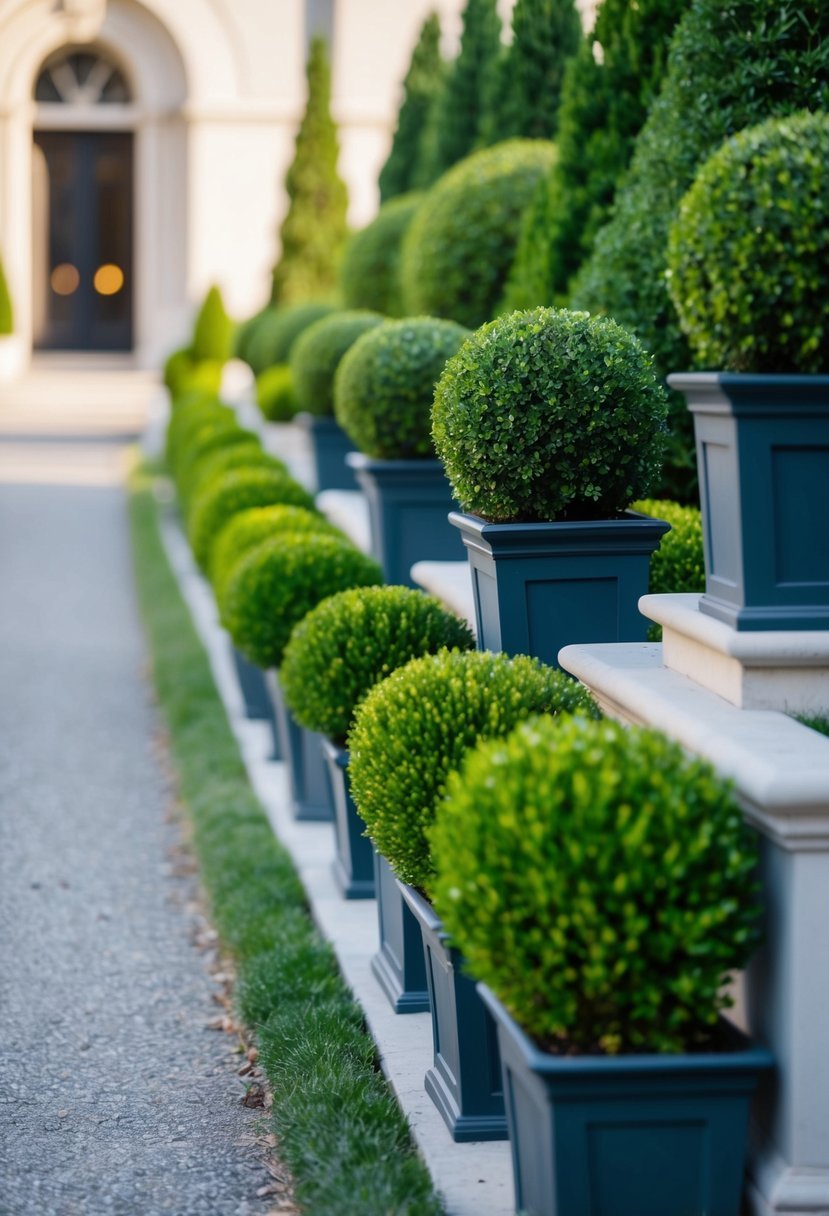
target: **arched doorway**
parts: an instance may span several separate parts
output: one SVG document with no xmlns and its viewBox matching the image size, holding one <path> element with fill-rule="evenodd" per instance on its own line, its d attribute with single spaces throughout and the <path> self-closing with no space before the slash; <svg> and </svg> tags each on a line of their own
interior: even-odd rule
<svg viewBox="0 0 829 1216">
<path fill-rule="evenodd" d="M 64 48 L 47 59 L 37 77 L 34 93 L 39 119 L 49 118 L 34 130 L 33 158 L 33 341 L 36 349 L 129 351 L 133 345 L 134 258 L 133 253 L 133 133 L 128 128 L 131 91 L 123 71 L 99 48 Z"/>
</svg>

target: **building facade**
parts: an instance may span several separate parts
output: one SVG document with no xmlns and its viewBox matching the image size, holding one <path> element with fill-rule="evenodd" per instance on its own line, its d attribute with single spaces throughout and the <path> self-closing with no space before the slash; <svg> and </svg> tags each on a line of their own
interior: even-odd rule
<svg viewBox="0 0 829 1216">
<path fill-rule="evenodd" d="M 0 246 L 15 310 L 15 334 L 0 347 L 0 377 L 25 369 L 33 349 L 132 350 L 139 366 L 153 366 L 187 334 L 194 306 L 213 282 L 221 284 L 230 313 L 244 318 L 265 302 L 286 201 L 282 188 L 305 98 L 304 60 L 309 37 L 318 31 L 330 39 L 333 74 L 333 111 L 340 128 L 340 171 L 349 189 L 351 225 L 367 223 L 377 207 L 377 174 L 387 154 L 400 96 L 400 84 L 421 24 L 432 8 L 440 12 L 448 54 L 457 47 L 462 0 L 103 0 L 0 0 Z M 501 9 L 508 16 L 512 0 L 502 0 Z"/>
</svg>

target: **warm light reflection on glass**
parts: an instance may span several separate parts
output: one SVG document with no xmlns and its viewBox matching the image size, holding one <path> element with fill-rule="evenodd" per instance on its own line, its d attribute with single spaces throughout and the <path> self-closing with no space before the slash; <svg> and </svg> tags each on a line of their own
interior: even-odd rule
<svg viewBox="0 0 829 1216">
<path fill-rule="evenodd" d="M 103 264 L 96 270 L 93 281 L 94 288 L 100 294 L 106 296 L 115 295 L 124 285 L 124 274 L 120 267 L 114 264 Z"/>
<path fill-rule="evenodd" d="M 76 267 L 69 263 L 61 263 L 52 270 L 50 278 L 50 283 L 53 291 L 57 294 L 63 296 L 69 296 L 77 290 L 80 282 L 80 276 Z"/>
</svg>

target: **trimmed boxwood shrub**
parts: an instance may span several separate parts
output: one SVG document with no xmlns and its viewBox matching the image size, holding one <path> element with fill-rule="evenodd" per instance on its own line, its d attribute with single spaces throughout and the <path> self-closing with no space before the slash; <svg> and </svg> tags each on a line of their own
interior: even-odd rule
<svg viewBox="0 0 829 1216">
<path fill-rule="evenodd" d="M 707 762 L 686 755 L 680 746 L 653 730 L 576 717 L 525 722 L 506 739 L 481 744 L 450 779 L 430 837 L 438 872 L 434 887 L 436 908 L 477 978 L 488 984 L 518 1022 L 545 1049 L 558 1053 L 679 1052 L 709 1044 L 718 1011 L 731 1003 L 723 987 L 729 973 L 744 967 L 758 938 L 757 844 L 730 789 Z"/>
<path fill-rule="evenodd" d="M 208 453 L 190 469 L 189 475 L 179 478 L 179 492 L 185 517 L 189 517 L 189 511 L 192 503 L 198 496 L 201 488 L 225 473 L 230 471 L 256 468 L 273 470 L 285 476 L 289 475 L 287 467 L 280 459 L 265 451 L 259 443 L 253 444 L 245 440 Z"/>
<path fill-rule="evenodd" d="M 668 239 L 669 290 L 682 326 L 701 365 L 737 371 L 819 374 L 829 366 L 829 115 L 804 113 L 784 119 L 772 120 L 733 136 L 704 164 L 682 202 Z"/>
<path fill-rule="evenodd" d="M 325 534 L 344 540 L 344 535 L 320 513 L 299 507 L 277 504 L 245 510 L 234 515 L 220 531 L 213 546 L 209 574 L 220 613 L 224 614 L 225 591 L 228 580 L 239 561 L 249 552 L 263 542 L 285 532 Z"/>
<path fill-rule="evenodd" d="M 280 470 L 264 468 L 242 468 L 225 472 L 201 486 L 193 497 L 188 518 L 188 536 L 196 559 L 203 570 L 209 571 L 212 548 L 219 533 L 231 517 L 242 510 L 279 503 L 314 509 L 313 497 L 288 474 Z"/>
<path fill-rule="evenodd" d="M 604 518 L 618 514 L 635 498 L 646 493 L 659 471 L 667 397 L 651 368 L 651 361 L 637 339 L 610 319 L 548 308 L 506 315 L 476 331 L 447 365 L 435 392 L 432 436 L 456 496 L 465 509 L 494 521 Z"/>
<path fill-rule="evenodd" d="M 673 593 L 694 593 L 705 591 L 705 572 L 701 512 L 697 509 L 666 500 L 647 499 L 634 502 L 631 509 L 668 522 L 672 529 L 662 537 L 659 547 L 651 556 L 649 571 L 649 591 L 654 594 Z"/>
<path fill-rule="evenodd" d="M 290 366 L 286 364 L 277 364 L 267 368 L 256 377 L 255 384 L 256 400 L 262 414 L 269 422 L 286 422 L 291 420 L 299 408 L 297 400 Z"/>
<path fill-rule="evenodd" d="M 382 317 L 376 312 L 354 310 L 335 313 L 316 322 L 302 333 L 292 348 L 290 364 L 296 396 L 300 409 L 316 415 L 330 416 L 334 413 L 333 391 L 334 377 L 342 358 L 360 336 L 382 323 Z"/>
<path fill-rule="evenodd" d="M 446 651 L 411 661 L 372 689 L 357 709 L 349 738 L 351 791 L 372 840 L 400 878 L 429 895 L 435 874 L 427 836 L 449 772 L 460 764 L 466 751 L 480 739 L 505 736 L 518 722 L 534 714 L 582 711 L 588 714 L 599 714 L 588 692 L 568 676 L 526 656 L 511 658 L 502 653 Z"/>
<path fill-rule="evenodd" d="M 370 309 L 391 317 L 403 315 L 399 277 L 399 266 L 402 242 L 415 213 L 423 197 L 421 193 L 410 193 L 393 199 L 383 205 L 374 220 L 366 227 L 352 235 L 346 247 L 340 269 L 340 285 L 345 304 L 349 309 Z"/>
<path fill-rule="evenodd" d="M 374 685 L 414 658 L 443 649 L 473 650 L 475 641 L 467 624 L 445 609 L 437 599 L 402 585 L 350 589 L 320 602 L 295 628 L 286 649 L 280 671 L 280 685 L 297 721 L 312 731 L 326 734 L 343 746 L 357 705 Z"/>
<path fill-rule="evenodd" d="M 452 319 L 472 329 L 494 316 L 514 254 L 524 213 L 541 178 L 549 172 L 555 155 L 554 145 L 542 140 L 510 140 L 472 154 L 448 171 L 423 198 L 403 241 L 400 272 L 404 308 L 410 314 L 426 313 Z"/>
<path fill-rule="evenodd" d="M 333 304 L 315 301 L 290 306 L 266 309 L 261 315 L 247 341 L 247 361 L 256 376 L 268 367 L 288 362 L 293 344 L 302 332 L 316 321 L 337 310 Z"/>
<path fill-rule="evenodd" d="M 233 335 L 232 350 L 233 356 L 249 364 L 249 349 L 250 343 L 259 323 L 266 314 L 273 311 L 272 305 L 268 304 L 246 320 L 238 324 Z"/>
<path fill-rule="evenodd" d="M 178 461 L 187 450 L 194 435 L 206 425 L 213 425 L 217 430 L 222 428 L 228 433 L 241 431 L 234 410 L 219 401 L 217 397 L 200 392 L 193 392 L 175 402 L 168 422 L 166 438 L 166 460 L 171 473 L 176 477 Z"/>
<path fill-rule="evenodd" d="M 180 398 L 191 392 L 202 392 L 212 395 L 218 394 L 221 383 L 222 371 L 222 363 L 215 360 L 196 360 L 190 347 L 175 350 L 166 358 L 163 369 L 163 382 L 169 391 L 174 403 Z"/>
<path fill-rule="evenodd" d="M 2 257 L 0 257 L 0 335 L 8 335 L 14 332 L 14 314 L 11 297 Z"/>
<path fill-rule="evenodd" d="M 347 541 L 323 534 L 286 532 L 255 547 L 234 568 L 225 588 L 224 621 L 236 645 L 254 663 L 264 669 L 279 666 L 293 627 L 321 600 L 349 587 L 381 583 L 382 573 L 378 564 Z"/>
<path fill-rule="evenodd" d="M 177 489 L 180 496 L 186 497 L 190 486 L 204 464 L 209 464 L 213 457 L 233 449 L 241 448 L 258 452 L 262 450 L 258 436 L 238 425 L 231 427 L 223 416 L 212 419 L 207 419 L 199 426 L 188 432 L 186 447 L 182 447 L 176 466 L 175 475 Z"/>
<path fill-rule="evenodd" d="M 195 319 L 192 347 L 193 356 L 196 361 L 213 360 L 224 363 L 231 357 L 233 341 L 234 324 L 225 309 L 220 289 L 213 284 L 209 290 Z"/>
<path fill-rule="evenodd" d="M 386 322 L 360 337 L 343 359 L 335 377 L 334 398 L 336 419 L 362 452 L 377 459 L 426 458 L 434 456 L 431 434 L 430 410 L 435 386 L 450 356 L 454 354 L 469 332 L 454 322 L 428 318 L 414 318 Z"/>
</svg>

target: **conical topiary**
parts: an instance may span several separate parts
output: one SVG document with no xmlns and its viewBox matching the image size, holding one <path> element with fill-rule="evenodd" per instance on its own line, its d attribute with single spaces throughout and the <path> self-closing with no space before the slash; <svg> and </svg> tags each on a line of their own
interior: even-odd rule
<svg viewBox="0 0 829 1216">
<path fill-rule="evenodd" d="M 226 312 L 219 286 L 213 285 L 209 290 L 196 317 L 193 339 L 191 349 L 194 361 L 211 360 L 224 362 L 231 358 L 235 325 Z"/>
<path fill-rule="evenodd" d="M 7 335 L 13 333 L 13 307 L 3 264 L 2 257 L 0 257 L 0 335 Z"/>
<path fill-rule="evenodd" d="M 347 191 L 337 172 L 338 147 L 337 130 L 330 112 L 331 76 L 325 41 L 316 37 L 311 44 L 307 68 L 308 94 L 306 108 L 296 139 L 294 160 L 288 171 L 285 184 L 289 200 L 289 208 L 281 229 L 281 257 L 273 272 L 272 304 L 287 304 L 325 295 L 336 289 L 338 261 L 346 238 Z"/>
<path fill-rule="evenodd" d="M 445 66 L 440 51 L 440 27 L 438 15 L 433 11 L 425 21 L 413 53 L 408 71 L 403 83 L 404 94 L 390 154 L 380 173 L 379 182 L 381 202 L 405 193 L 412 189 L 418 154 L 418 149 L 428 117 L 431 101 L 443 85 Z"/>
</svg>

